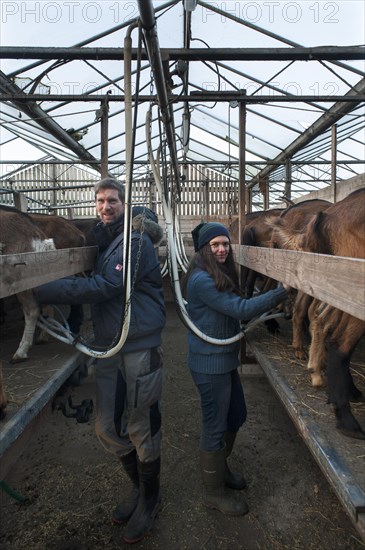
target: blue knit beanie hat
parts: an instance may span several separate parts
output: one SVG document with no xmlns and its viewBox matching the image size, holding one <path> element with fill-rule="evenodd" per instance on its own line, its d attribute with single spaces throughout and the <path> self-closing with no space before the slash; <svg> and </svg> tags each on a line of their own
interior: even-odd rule
<svg viewBox="0 0 365 550">
<path fill-rule="evenodd" d="M 228 230 L 223 224 L 216 222 L 200 223 L 192 232 L 194 247 L 195 251 L 198 251 L 204 246 L 208 243 L 214 238 L 220 236 L 226 236 L 230 241 L 230 235 Z"/>
</svg>

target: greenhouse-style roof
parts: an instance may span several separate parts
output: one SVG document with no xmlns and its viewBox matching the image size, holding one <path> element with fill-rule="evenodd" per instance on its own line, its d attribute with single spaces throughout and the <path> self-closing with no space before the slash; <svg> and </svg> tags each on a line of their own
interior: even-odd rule
<svg viewBox="0 0 365 550">
<path fill-rule="evenodd" d="M 102 173 L 123 177 L 126 167 L 126 98 L 132 93 L 133 156 L 134 178 L 150 172 L 148 148 L 149 139 L 154 153 L 171 160 L 173 167 L 181 163 L 206 165 L 239 180 L 242 167 L 246 184 L 251 187 L 268 178 L 271 190 L 280 197 L 285 191 L 285 183 L 291 179 L 291 197 L 331 184 L 331 163 L 337 160 L 336 179 L 342 180 L 364 172 L 365 69 L 364 3 L 359 1 L 321 2 L 215 2 L 195 0 L 103 2 L 2 2 L 0 95 L 1 99 L 1 176 L 4 180 L 14 171 L 34 161 L 83 163 Z M 130 52 L 131 76 L 126 71 Z"/>
</svg>

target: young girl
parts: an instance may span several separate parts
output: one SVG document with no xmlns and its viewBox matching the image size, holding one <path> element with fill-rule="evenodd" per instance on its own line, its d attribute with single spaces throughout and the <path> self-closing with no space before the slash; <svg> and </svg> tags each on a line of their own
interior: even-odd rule
<svg viewBox="0 0 365 550">
<path fill-rule="evenodd" d="M 204 503 L 207 507 L 216 509 L 228 515 L 243 515 L 249 511 L 245 501 L 237 500 L 227 488 L 239 490 L 245 488 L 246 484 L 243 475 L 232 473 L 227 464 L 227 458 L 232 451 L 237 432 L 246 419 L 246 408 L 244 395 L 238 370 L 240 344 L 239 340 L 227 345 L 219 345 L 205 341 L 189 330 L 188 339 L 188 364 L 194 382 L 200 394 L 202 415 L 202 431 L 200 439 L 200 461 L 204 490 Z M 272 309 L 288 297 L 286 290 L 281 286 L 260 296 L 249 299 L 242 298 L 228 229 L 220 223 L 210 222 L 198 225 L 192 232 L 195 250 L 195 254 L 182 281 L 182 289 L 184 297 L 188 303 L 187 309 L 190 319 L 204 334 L 219 340 L 224 340 L 232 337 L 240 331 L 240 321 L 247 321 L 256 316 Z"/>
</svg>

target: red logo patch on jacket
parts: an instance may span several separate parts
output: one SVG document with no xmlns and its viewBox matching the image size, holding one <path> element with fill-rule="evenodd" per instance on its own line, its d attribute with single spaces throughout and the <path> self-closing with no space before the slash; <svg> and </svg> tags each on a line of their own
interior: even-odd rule
<svg viewBox="0 0 365 550">
<path fill-rule="evenodd" d="M 115 268 L 117 271 L 122 271 L 123 267 L 123 265 L 118 263 Z"/>
</svg>

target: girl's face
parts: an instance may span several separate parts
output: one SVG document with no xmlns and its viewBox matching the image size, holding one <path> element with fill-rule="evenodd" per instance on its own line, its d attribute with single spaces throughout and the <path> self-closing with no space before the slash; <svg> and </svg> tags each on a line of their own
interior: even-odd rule
<svg viewBox="0 0 365 550">
<path fill-rule="evenodd" d="M 209 243 L 211 251 L 215 258 L 218 263 L 225 263 L 230 249 L 230 242 L 227 236 L 219 236 L 212 239 Z"/>
</svg>

